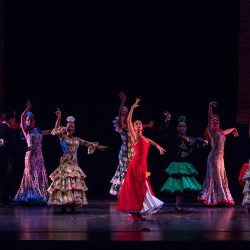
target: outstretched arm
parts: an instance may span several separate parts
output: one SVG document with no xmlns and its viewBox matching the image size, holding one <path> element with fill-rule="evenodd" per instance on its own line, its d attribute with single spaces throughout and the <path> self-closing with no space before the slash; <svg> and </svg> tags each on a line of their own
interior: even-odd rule
<svg viewBox="0 0 250 250">
<path fill-rule="evenodd" d="M 123 128 L 127 127 L 126 126 L 123 121 L 123 116 L 124 106 L 126 99 L 126 97 L 125 92 L 121 91 L 119 94 L 120 100 L 121 101 L 120 104 L 119 111 L 118 122 L 119 128 L 123 129 Z"/>
<path fill-rule="evenodd" d="M 159 151 L 162 156 L 163 154 L 167 151 L 155 142 L 152 140 L 147 138 L 147 139 L 151 145 L 155 146 Z"/>
<path fill-rule="evenodd" d="M 132 120 L 133 112 L 135 108 L 139 106 L 138 104 L 140 100 L 138 97 L 135 102 L 131 107 L 127 117 L 127 123 L 129 132 L 131 135 L 132 144 L 135 144 L 135 141 L 137 137 L 136 132 L 134 130 Z"/>
<path fill-rule="evenodd" d="M 232 133 L 234 137 L 238 137 L 239 136 L 238 132 L 236 128 L 228 128 L 230 129 L 223 130 L 224 135 L 228 135 L 228 134 Z"/>
<path fill-rule="evenodd" d="M 50 135 L 52 131 L 53 130 L 42 130 L 41 133 L 43 135 Z"/>
<path fill-rule="evenodd" d="M 104 151 L 104 149 L 105 149 L 109 146 L 100 145 L 99 142 L 93 142 L 87 141 L 83 139 L 77 137 L 77 139 L 78 139 L 81 146 L 89 147 L 88 148 L 88 154 L 90 154 L 94 153 L 95 150 L 98 149 L 102 151 Z"/>
<path fill-rule="evenodd" d="M 148 123 L 144 124 L 142 124 L 142 127 L 145 128 L 149 128 L 153 129 L 154 123 L 154 121 L 149 121 Z"/>
<path fill-rule="evenodd" d="M 28 99 L 26 103 L 26 108 L 21 115 L 21 128 L 23 133 L 25 137 L 26 138 L 27 138 L 27 134 L 28 132 L 27 127 L 25 121 L 27 113 L 27 112 L 31 110 L 32 106 L 30 100 Z"/>
</svg>

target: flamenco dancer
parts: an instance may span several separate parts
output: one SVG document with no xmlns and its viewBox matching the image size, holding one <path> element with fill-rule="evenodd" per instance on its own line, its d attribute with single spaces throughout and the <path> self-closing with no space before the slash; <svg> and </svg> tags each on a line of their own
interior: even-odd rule
<svg viewBox="0 0 250 250">
<path fill-rule="evenodd" d="M 148 171 L 147 162 L 148 150 L 150 145 L 155 146 L 159 151 L 162 156 L 166 150 L 150 139 L 144 136 L 142 132 L 142 122 L 139 120 L 135 120 L 133 124 L 132 117 L 134 109 L 138 106 L 140 99 L 137 98 L 135 102 L 132 106 L 127 117 L 127 121 L 130 139 L 135 152 L 134 156 L 131 160 L 128 166 L 126 175 L 123 183 L 118 197 L 118 201 L 116 205 L 116 209 L 122 212 L 127 213 L 129 219 L 136 221 L 145 220 L 142 216 L 144 214 L 151 214 L 155 213 L 160 209 L 163 204 L 163 202 L 156 198 L 153 192 L 148 178 L 150 174 Z"/>
<path fill-rule="evenodd" d="M 194 193 L 199 193 L 202 187 L 196 178 L 199 174 L 193 165 L 191 157 L 194 152 L 203 147 L 207 145 L 207 141 L 200 137 L 198 138 L 194 138 L 186 134 L 187 128 L 187 123 L 185 115 L 178 118 L 177 133 L 173 133 L 169 128 L 169 123 L 171 118 L 171 114 L 166 111 L 164 114 L 166 116 L 165 121 L 165 128 L 161 130 L 164 132 L 162 136 L 166 138 L 170 145 L 172 145 L 174 150 L 174 161 L 166 168 L 165 173 L 169 175 L 168 179 L 164 183 L 160 191 L 163 192 L 167 192 L 171 194 L 175 194 L 176 198 L 175 208 L 176 212 L 183 212 L 182 204 L 185 193 L 190 192 Z"/>
<path fill-rule="evenodd" d="M 60 127 L 61 116 L 61 112 L 58 108 L 56 112 L 57 118 L 55 126 L 52 132 L 53 135 L 57 135 L 59 137 L 61 146 L 63 151 L 63 154 L 60 160 L 59 167 L 54 170 L 49 177 L 53 181 L 48 189 L 49 195 L 48 205 L 60 206 L 63 213 L 68 211 L 65 209 L 70 208 L 71 212 L 75 212 L 75 207 L 80 207 L 87 204 L 86 193 L 88 189 L 86 185 L 85 180 L 86 176 L 78 164 L 77 155 L 77 151 L 79 146 L 84 146 L 88 148 L 88 154 L 92 154 L 96 149 L 103 150 L 108 146 L 99 145 L 99 142 L 90 142 L 74 136 L 75 128 L 75 119 L 72 115 L 67 117 L 67 122 L 66 127 Z"/>
<path fill-rule="evenodd" d="M 112 195 L 118 196 L 121 187 L 124 180 L 127 169 L 127 167 L 130 161 L 134 154 L 134 149 L 132 145 L 128 136 L 127 118 L 128 112 L 128 108 L 125 106 L 126 96 L 125 92 L 121 91 L 119 95 L 120 99 L 119 116 L 115 117 L 114 121 L 113 122 L 116 133 L 117 131 L 120 135 L 122 140 L 122 144 L 119 152 L 118 159 L 118 166 L 114 175 L 111 180 L 112 186 L 111 184 L 110 193 Z M 151 121 L 147 124 L 142 124 L 143 128 L 153 128 L 154 121 Z"/>
<path fill-rule="evenodd" d="M 224 162 L 224 147 L 227 134 L 231 134 L 235 137 L 239 137 L 238 132 L 235 128 L 231 128 L 224 130 L 220 130 L 220 119 L 218 115 L 213 113 L 213 107 L 217 107 L 217 102 L 210 102 L 208 109 L 208 124 L 207 129 L 211 142 L 211 150 L 208 156 L 207 163 L 207 170 L 201 193 L 199 195 L 198 199 L 204 204 L 208 206 L 218 206 L 216 205 L 233 206 L 234 204 L 234 200 L 230 192 Z"/>
</svg>

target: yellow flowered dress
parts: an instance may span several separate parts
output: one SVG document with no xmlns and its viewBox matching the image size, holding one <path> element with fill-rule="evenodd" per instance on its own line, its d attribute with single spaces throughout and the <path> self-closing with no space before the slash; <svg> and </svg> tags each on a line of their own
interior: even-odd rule
<svg viewBox="0 0 250 250">
<path fill-rule="evenodd" d="M 54 170 L 49 177 L 53 181 L 48 189 L 49 196 L 48 205 L 74 205 L 78 207 L 82 206 L 87 204 L 86 193 L 85 193 L 88 189 L 84 180 L 86 176 L 78 164 L 77 157 L 77 152 L 79 145 L 83 146 L 88 147 L 88 154 L 94 153 L 96 146 L 100 143 L 96 142 L 89 142 L 77 137 L 68 137 L 65 132 L 65 128 L 61 127 L 60 126 L 57 130 L 53 130 L 53 134 L 59 136 L 62 149 L 64 153 L 61 157 L 59 167 Z"/>
</svg>

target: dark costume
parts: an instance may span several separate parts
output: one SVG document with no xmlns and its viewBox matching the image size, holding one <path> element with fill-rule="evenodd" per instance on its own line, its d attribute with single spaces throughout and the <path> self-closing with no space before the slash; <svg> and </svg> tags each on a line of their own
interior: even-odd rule
<svg viewBox="0 0 250 250">
<path fill-rule="evenodd" d="M 194 138 L 190 136 L 186 135 L 184 137 L 172 131 L 169 127 L 169 123 L 167 123 L 161 127 L 161 132 L 163 136 L 169 145 L 169 147 L 173 147 L 173 151 L 174 159 L 172 163 L 167 167 L 165 171 L 169 176 L 168 178 L 161 188 L 160 192 L 166 191 L 170 193 L 180 195 L 187 191 L 191 191 L 198 192 L 201 190 L 201 186 L 196 179 L 198 173 L 195 168 L 191 162 L 191 158 L 193 151 L 194 151 L 202 147 L 205 142 L 204 138 Z"/>
</svg>

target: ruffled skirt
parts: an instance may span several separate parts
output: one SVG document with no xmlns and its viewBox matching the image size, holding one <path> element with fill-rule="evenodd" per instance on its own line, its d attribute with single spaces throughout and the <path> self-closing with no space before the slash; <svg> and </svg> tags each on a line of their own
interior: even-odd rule
<svg viewBox="0 0 250 250">
<path fill-rule="evenodd" d="M 50 205 L 74 205 L 78 207 L 82 206 L 87 204 L 86 193 L 85 193 L 88 189 L 84 180 L 86 176 L 83 172 L 79 166 L 73 165 L 65 164 L 60 166 L 49 176 L 52 182 L 48 190 L 49 194 L 49 198 L 48 203 Z"/>
</svg>

